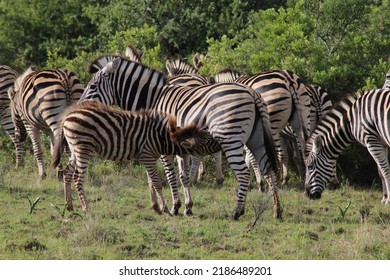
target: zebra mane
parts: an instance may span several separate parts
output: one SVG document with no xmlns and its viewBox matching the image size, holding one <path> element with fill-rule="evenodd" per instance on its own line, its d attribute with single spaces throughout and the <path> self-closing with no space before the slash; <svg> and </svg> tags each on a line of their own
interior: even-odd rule
<svg viewBox="0 0 390 280">
<path fill-rule="evenodd" d="M 336 103 L 332 109 L 330 110 L 324 115 L 321 118 L 318 122 L 316 127 L 320 126 L 324 123 L 325 123 L 334 118 L 336 115 L 345 117 L 349 111 L 352 105 L 356 102 L 357 96 L 355 95 L 348 95 L 343 97 L 340 101 Z M 317 134 L 317 129 L 314 129 L 311 134 L 310 137 Z"/>
<path fill-rule="evenodd" d="M 166 75 L 160 71 L 151 68 L 142 63 L 136 62 L 132 60 L 127 57 L 120 55 L 103 55 L 96 59 L 89 65 L 88 72 L 90 74 L 94 74 L 101 70 L 104 67 L 109 63 L 113 61 L 117 58 L 119 58 L 123 61 L 125 61 L 129 63 L 133 63 L 139 65 L 145 69 L 146 69 L 151 72 L 157 73 L 162 76 L 167 80 Z"/>
</svg>

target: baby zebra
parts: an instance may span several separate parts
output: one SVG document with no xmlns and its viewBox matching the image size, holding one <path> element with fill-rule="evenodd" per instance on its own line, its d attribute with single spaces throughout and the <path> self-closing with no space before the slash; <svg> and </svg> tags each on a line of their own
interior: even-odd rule
<svg viewBox="0 0 390 280">
<path fill-rule="evenodd" d="M 192 125 L 181 128 L 177 127 L 175 116 L 153 110 L 143 110 L 139 112 L 126 111 L 113 108 L 95 101 L 86 101 L 66 109 L 61 118 L 61 132 L 56 141 L 53 157 L 53 166 L 58 167 L 63 147 L 67 141 L 71 154 L 68 163 L 64 171 L 64 190 L 68 210 L 73 211 L 71 196 L 71 185 L 72 177 L 76 186 L 83 210 L 88 211 L 88 204 L 83 189 L 83 183 L 86 170 L 89 161 L 95 152 L 105 159 L 111 160 L 122 161 L 137 159 L 145 165 L 147 173 L 152 207 L 158 213 L 164 212 L 169 213 L 162 194 L 162 185 L 157 172 L 156 161 L 162 155 L 207 155 L 222 149 L 209 133 Z M 160 208 L 157 203 L 157 197 Z"/>
</svg>

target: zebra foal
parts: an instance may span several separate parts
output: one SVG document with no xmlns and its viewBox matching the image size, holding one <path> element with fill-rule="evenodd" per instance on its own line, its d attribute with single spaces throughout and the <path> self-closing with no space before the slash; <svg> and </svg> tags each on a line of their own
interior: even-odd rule
<svg viewBox="0 0 390 280">
<path fill-rule="evenodd" d="M 68 210 L 72 212 L 73 208 L 71 196 L 71 185 L 72 177 L 76 186 L 83 210 L 89 210 L 88 203 L 83 190 L 83 182 L 88 163 L 94 152 L 107 160 L 124 161 L 136 159 L 143 163 L 147 172 L 152 207 L 157 213 L 169 212 L 163 197 L 161 182 L 158 175 L 156 162 L 161 155 L 183 155 L 193 154 L 206 155 L 221 149 L 218 143 L 212 138 L 210 134 L 192 125 L 181 128 L 177 128 L 176 118 L 172 115 L 152 110 L 143 110 L 139 112 L 127 111 L 113 108 L 96 101 L 86 101 L 69 108 L 63 114 L 61 124 L 61 133 L 57 136 L 53 156 L 53 166 L 58 167 L 63 149 L 64 139 L 68 143 L 71 155 L 64 171 L 64 190 Z"/>
<path fill-rule="evenodd" d="M 389 204 L 390 178 L 390 170 L 388 158 L 388 149 L 390 146 L 390 90 L 381 90 L 373 90 L 362 93 L 359 97 L 349 96 L 344 99 L 327 114 L 322 119 L 313 132 L 306 144 L 306 179 L 305 186 L 307 195 L 312 199 L 320 199 L 326 185 L 333 176 L 337 159 L 344 149 L 348 147 L 351 143 L 356 141 L 365 146 L 370 154 L 377 164 L 379 175 L 382 181 L 383 193 L 382 204 Z"/>
</svg>

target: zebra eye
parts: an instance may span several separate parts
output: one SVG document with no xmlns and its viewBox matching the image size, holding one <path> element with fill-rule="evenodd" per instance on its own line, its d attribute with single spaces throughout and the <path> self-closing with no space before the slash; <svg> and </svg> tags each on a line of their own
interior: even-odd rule
<svg viewBox="0 0 390 280">
<path fill-rule="evenodd" d="M 314 169 L 314 165 L 308 165 L 307 168 L 309 172 L 310 172 L 314 171 L 315 167 Z"/>
</svg>

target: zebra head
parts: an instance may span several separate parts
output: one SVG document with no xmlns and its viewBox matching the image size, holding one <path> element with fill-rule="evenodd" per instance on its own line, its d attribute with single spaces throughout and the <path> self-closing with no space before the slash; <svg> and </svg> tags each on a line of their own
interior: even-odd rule
<svg viewBox="0 0 390 280">
<path fill-rule="evenodd" d="M 98 70 L 96 65 L 98 63 L 92 63 L 90 69 L 97 70 L 96 72 L 86 87 L 78 103 L 80 103 L 86 100 L 95 100 L 107 105 L 116 105 L 116 91 L 115 87 L 114 76 L 116 72 L 120 66 L 121 62 L 121 57 L 110 56 L 111 60 L 107 60 L 105 65 L 100 64 L 102 68 Z"/>
<path fill-rule="evenodd" d="M 212 136 L 209 132 L 198 127 L 194 125 L 188 125 L 184 127 L 175 127 L 177 123 L 171 123 L 170 126 L 171 135 L 170 136 L 171 140 L 175 143 L 177 143 L 183 148 L 190 154 L 202 156 L 209 155 L 217 152 L 221 150 L 219 143 Z"/>
<path fill-rule="evenodd" d="M 335 161 L 327 159 L 327 158 L 323 152 L 322 136 L 318 135 L 308 140 L 307 146 L 312 147 L 308 154 L 305 161 L 306 168 L 306 172 L 305 187 L 306 193 L 310 199 L 320 199 L 321 195 L 324 190 L 326 185 L 330 180 L 334 173 L 335 165 Z"/>
</svg>

